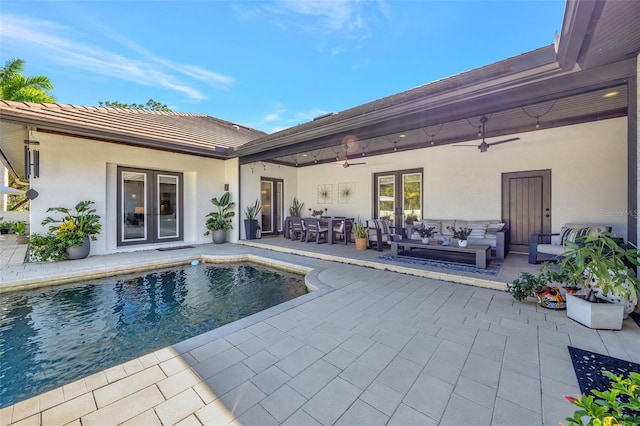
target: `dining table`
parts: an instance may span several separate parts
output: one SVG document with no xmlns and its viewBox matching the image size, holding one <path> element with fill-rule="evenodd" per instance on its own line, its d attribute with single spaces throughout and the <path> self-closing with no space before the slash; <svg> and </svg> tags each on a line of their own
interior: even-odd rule
<svg viewBox="0 0 640 426">
<path fill-rule="evenodd" d="M 350 220 L 353 224 L 353 219 L 344 217 L 335 216 L 322 216 L 318 219 L 322 228 L 327 228 L 327 244 L 334 244 L 334 227 L 337 227 L 346 220 Z M 291 238 L 291 217 L 289 216 L 285 218 L 283 229 L 283 234 L 284 238 L 289 239 Z M 345 238 L 343 243 L 348 244 L 348 238 Z"/>
</svg>

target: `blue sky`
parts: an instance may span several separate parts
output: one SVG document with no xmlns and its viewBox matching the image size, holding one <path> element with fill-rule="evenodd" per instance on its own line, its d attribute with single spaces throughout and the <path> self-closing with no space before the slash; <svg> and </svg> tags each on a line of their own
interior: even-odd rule
<svg viewBox="0 0 640 426">
<path fill-rule="evenodd" d="M 259 129 L 269 133 L 305 122 L 328 112 L 337 112 L 551 44 L 561 28 L 565 5 L 564 0 L 423 1 L 347 1 L 339 0 L 317 1 L 288 0 L 266 1 L 63 1 L 2 0 L 0 7 L 0 59 L 3 64 L 16 56 L 26 61 L 26 75 L 47 75 L 54 84 L 53 94 L 59 103 L 94 106 L 104 100 L 143 104 L 151 97 L 176 111 L 202 113 Z"/>
</svg>

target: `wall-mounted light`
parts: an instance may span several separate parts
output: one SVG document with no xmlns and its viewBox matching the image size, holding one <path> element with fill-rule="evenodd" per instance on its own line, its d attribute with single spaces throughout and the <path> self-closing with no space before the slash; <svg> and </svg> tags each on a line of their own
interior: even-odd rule
<svg viewBox="0 0 640 426">
<path fill-rule="evenodd" d="M 605 93 L 605 94 L 602 95 L 603 98 L 611 98 L 617 96 L 619 93 L 619 91 L 614 91 L 616 90 Z"/>
<path fill-rule="evenodd" d="M 34 140 L 29 139 L 24 141 L 24 168 L 25 178 L 27 179 L 31 177 L 35 178 L 39 177 L 39 150 L 32 150 L 31 146 L 36 146 L 40 144 L 39 142 Z"/>
<path fill-rule="evenodd" d="M 229 184 L 224 184 L 224 191 L 229 191 Z"/>
</svg>

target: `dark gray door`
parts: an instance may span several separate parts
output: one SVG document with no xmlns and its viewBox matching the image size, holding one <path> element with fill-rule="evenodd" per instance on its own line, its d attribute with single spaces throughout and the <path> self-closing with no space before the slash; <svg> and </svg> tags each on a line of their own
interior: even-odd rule
<svg viewBox="0 0 640 426">
<path fill-rule="evenodd" d="M 529 239 L 532 233 L 551 233 L 551 170 L 538 170 L 534 171 L 502 173 L 502 218 L 509 230 L 510 240 L 509 251 L 524 253 L 528 252 Z"/>
</svg>

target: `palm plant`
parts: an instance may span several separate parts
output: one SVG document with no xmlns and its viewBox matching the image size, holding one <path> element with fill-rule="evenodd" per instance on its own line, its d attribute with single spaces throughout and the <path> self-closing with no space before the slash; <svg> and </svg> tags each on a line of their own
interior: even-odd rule
<svg viewBox="0 0 640 426">
<path fill-rule="evenodd" d="M 24 70 L 24 61 L 16 58 L 6 62 L 4 67 L 0 69 L 0 99 L 24 102 L 55 103 L 55 98 L 46 92 L 53 90 L 53 85 L 48 77 L 44 76 L 35 76 L 27 77 L 22 74 Z"/>
</svg>

